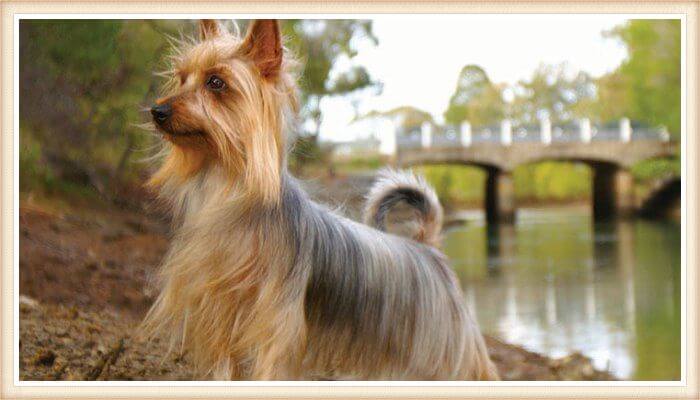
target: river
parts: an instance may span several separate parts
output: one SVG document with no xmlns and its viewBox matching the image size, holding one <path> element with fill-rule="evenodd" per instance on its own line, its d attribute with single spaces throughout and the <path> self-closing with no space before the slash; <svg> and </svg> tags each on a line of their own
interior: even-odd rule
<svg viewBox="0 0 700 400">
<path fill-rule="evenodd" d="M 483 331 L 530 350 L 559 358 L 577 350 L 591 358 L 597 368 L 610 370 L 619 379 L 646 380 L 679 380 L 681 368 L 680 328 L 681 296 L 681 231 L 679 222 L 636 220 L 594 223 L 587 209 L 567 208 L 547 210 L 519 210 L 517 224 L 487 227 L 481 218 L 445 230 L 445 249 L 463 285 L 468 304 L 477 317 Z"/>
</svg>

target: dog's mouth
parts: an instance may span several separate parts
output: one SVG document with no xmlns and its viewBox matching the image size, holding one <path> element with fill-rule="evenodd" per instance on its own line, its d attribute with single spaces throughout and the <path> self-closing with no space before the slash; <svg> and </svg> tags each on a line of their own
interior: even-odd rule
<svg viewBox="0 0 700 400">
<path fill-rule="evenodd" d="M 172 127 L 165 125 L 157 125 L 157 129 L 166 139 L 171 138 L 184 138 L 191 137 L 204 136 L 204 132 L 200 130 L 196 129 L 173 129 Z"/>
</svg>

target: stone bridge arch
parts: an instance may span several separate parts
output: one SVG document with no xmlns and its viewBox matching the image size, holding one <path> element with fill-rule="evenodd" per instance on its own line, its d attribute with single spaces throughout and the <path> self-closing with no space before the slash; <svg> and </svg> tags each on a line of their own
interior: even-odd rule
<svg viewBox="0 0 700 400">
<path fill-rule="evenodd" d="M 677 176 L 667 176 L 656 181 L 647 195 L 640 203 L 639 214 L 645 217 L 651 217 L 666 216 L 672 214 L 680 206 L 682 187 L 681 177 Z"/>
<path fill-rule="evenodd" d="M 401 167 L 436 164 L 445 164 L 468 165 L 479 167 L 487 172 L 484 203 L 487 222 L 514 222 L 516 208 L 512 172 L 517 166 L 545 161 L 579 162 L 588 165 L 593 171 L 593 189 L 592 198 L 594 219 L 605 219 L 617 216 L 629 216 L 635 213 L 637 205 L 634 196 L 634 179 L 630 171 L 631 166 L 645 159 L 669 157 L 676 154 L 676 143 L 647 140 L 643 141 L 621 142 L 607 141 L 583 143 L 577 142 L 549 143 L 513 143 L 507 146 L 491 143 L 474 144 L 467 147 L 445 147 L 400 149 L 397 153 L 396 163 Z"/>
<path fill-rule="evenodd" d="M 484 209 L 486 218 L 489 223 L 503 222 L 508 223 L 514 222 L 516 206 L 514 198 L 514 187 L 512 175 L 512 171 L 504 169 L 505 165 L 501 164 L 498 160 L 486 158 L 474 159 L 466 160 L 459 157 L 424 158 L 416 157 L 398 163 L 401 168 L 406 168 L 429 165 L 453 165 L 477 167 L 486 173 L 486 177 L 484 189 Z"/>
</svg>

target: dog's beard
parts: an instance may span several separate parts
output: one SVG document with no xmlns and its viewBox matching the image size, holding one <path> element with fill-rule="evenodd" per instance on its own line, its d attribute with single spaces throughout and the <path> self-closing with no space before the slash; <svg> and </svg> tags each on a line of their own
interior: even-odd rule
<svg viewBox="0 0 700 400">
<path fill-rule="evenodd" d="M 188 127 L 180 127 L 174 126 L 170 123 L 165 123 L 167 124 L 157 125 L 157 129 L 165 138 L 172 137 L 205 137 L 205 132 L 201 129 L 194 128 Z"/>
</svg>

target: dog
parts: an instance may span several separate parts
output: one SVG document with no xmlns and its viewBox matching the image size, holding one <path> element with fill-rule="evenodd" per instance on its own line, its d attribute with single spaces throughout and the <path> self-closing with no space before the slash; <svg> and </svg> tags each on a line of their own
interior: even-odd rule
<svg viewBox="0 0 700 400">
<path fill-rule="evenodd" d="M 158 277 L 159 294 L 141 325 L 148 337 L 163 336 L 191 358 L 197 376 L 207 379 L 230 380 L 489 380 L 499 379 L 477 324 L 468 311 L 460 286 L 444 255 L 437 248 L 443 212 L 434 190 L 423 179 L 406 172 L 384 170 L 369 192 L 364 214 L 365 225 L 351 220 L 311 200 L 286 168 L 287 143 L 298 107 L 294 60 L 284 47 L 277 20 L 252 20 L 244 37 L 230 33 L 214 19 L 199 22 L 199 40 L 185 45 L 176 55 L 169 86 L 151 109 L 154 125 L 163 138 L 166 156 L 148 183 L 172 209 L 174 233 Z M 398 204 L 408 205 L 416 219 L 408 238 L 387 232 L 386 218 Z"/>
</svg>

